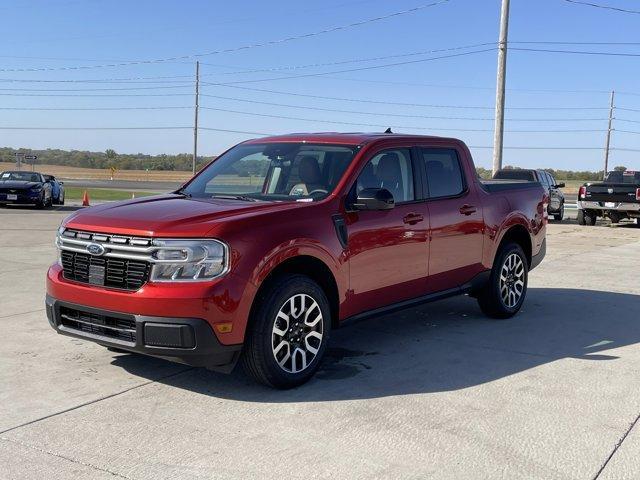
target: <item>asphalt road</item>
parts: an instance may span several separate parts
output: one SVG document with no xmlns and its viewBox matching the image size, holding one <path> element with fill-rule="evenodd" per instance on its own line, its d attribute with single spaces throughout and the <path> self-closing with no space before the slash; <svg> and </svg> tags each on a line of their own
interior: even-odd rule
<svg viewBox="0 0 640 480">
<path fill-rule="evenodd" d="M 356 479 L 640 479 L 640 374 L 640 282 L 640 229 L 633 227 L 580 227 L 569 222 L 549 225 L 548 257 L 531 275 L 529 292 L 523 311 L 511 321 L 492 321 L 483 317 L 472 298 L 456 298 L 355 324 L 334 332 L 327 359 L 316 379 L 296 390 L 281 392 L 257 386 L 240 372 L 224 375 L 135 355 L 113 353 L 95 344 L 57 335 L 48 325 L 43 307 L 45 269 L 56 257 L 53 242 L 55 230 L 71 206 L 54 211 L 2 208 L 0 238 L 0 299 L 0 479 L 214 479 L 221 478 Z"/>
</svg>

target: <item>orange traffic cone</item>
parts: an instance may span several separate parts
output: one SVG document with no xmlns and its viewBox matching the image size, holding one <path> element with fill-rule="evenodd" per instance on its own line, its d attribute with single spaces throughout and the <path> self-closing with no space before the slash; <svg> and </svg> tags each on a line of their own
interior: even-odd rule
<svg viewBox="0 0 640 480">
<path fill-rule="evenodd" d="M 83 196 L 82 199 L 82 206 L 86 207 L 90 206 L 89 197 L 87 190 L 84 190 Z"/>
</svg>

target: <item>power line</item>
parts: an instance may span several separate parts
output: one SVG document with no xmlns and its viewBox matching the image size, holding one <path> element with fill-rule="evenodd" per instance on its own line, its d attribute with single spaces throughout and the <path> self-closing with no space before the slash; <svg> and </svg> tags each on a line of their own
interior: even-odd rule
<svg viewBox="0 0 640 480">
<path fill-rule="evenodd" d="M 489 48 L 453 54 L 426 58 L 422 59 L 399 62 L 377 65 L 369 66 L 325 72 L 310 73 L 299 75 L 293 75 L 273 78 L 245 80 L 229 82 L 211 83 L 207 83 L 207 85 L 223 85 L 267 82 L 281 80 L 302 78 L 323 76 L 349 72 L 364 71 L 383 68 L 421 63 L 438 60 L 465 56 L 488 52 L 496 50 L 496 47 Z"/>
<path fill-rule="evenodd" d="M 640 131 L 636 131 L 624 130 L 614 129 L 615 132 L 640 135 Z"/>
<path fill-rule="evenodd" d="M 617 118 L 617 116 L 615 119 L 616 121 L 629 123 L 640 124 L 640 120 L 633 120 L 621 118 Z"/>
<path fill-rule="evenodd" d="M 252 116 L 311 122 L 344 125 L 368 126 L 373 127 L 420 130 L 435 131 L 462 131 L 489 132 L 493 129 L 469 129 L 447 128 L 434 128 L 419 126 L 415 126 L 380 124 L 360 122 L 350 122 L 344 121 L 315 119 L 283 115 L 265 113 L 241 111 L 229 109 L 201 106 L 200 108 L 206 110 Z M 519 119 L 506 119 L 512 121 L 532 122 L 541 121 L 548 122 L 581 121 L 604 120 L 602 119 Z M 559 130 L 556 129 L 547 131 L 551 133 Z M 451 117 L 448 119 L 463 119 L 463 118 Z M 492 121 L 492 118 L 481 119 L 482 120 Z M 464 118 L 464 120 L 475 120 L 473 119 Z M 444 119 L 447 117 L 438 117 Z M 593 130 L 597 132 L 602 130 Z"/>
<path fill-rule="evenodd" d="M 413 114 L 402 114 L 392 113 L 337 109 L 304 105 L 297 105 L 263 101 L 207 94 L 200 94 L 200 96 L 205 97 L 246 103 L 308 110 L 365 115 L 389 117 L 434 119 L 447 120 L 489 121 L 493 121 L 493 117 L 468 117 L 446 116 L 437 116 Z M 520 118 L 511 118 L 510 121 L 574 121 L 572 120 L 584 121 L 581 119 L 570 119 Z M 461 107 L 457 106 L 453 108 L 475 108 L 473 107 Z M 585 119 L 586 121 L 595 120 L 602 120 L 600 119 Z M 447 107 L 439 105 L 438 107 Z"/>
<path fill-rule="evenodd" d="M 26 127 L 21 126 L 17 127 L 11 126 L 0 126 L 0 130 L 80 130 L 151 130 L 173 130 L 192 129 L 192 126 L 166 126 L 144 127 L 73 127 L 45 127 L 41 126 L 33 127 L 32 126 Z"/>
<path fill-rule="evenodd" d="M 424 55 L 443 52 L 469 49 L 482 47 L 490 45 L 495 45 L 495 42 L 487 42 L 477 44 L 462 46 L 438 49 L 383 56 L 361 58 L 330 62 L 283 66 L 271 67 L 256 69 L 242 70 L 230 72 L 224 72 L 210 75 L 235 75 L 255 73 L 272 72 L 287 70 L 287 71 L 310 68 L 314 68 L 326 66 L 333 66 L 354 63 L 359 63 L 384 60 L 394 58 L 400 58 Z M 211 65 L 207 63 L 200 63 L 203 65 Z"/>
<path fill-rule="evenodd" d="M 605 52 L 585 51 L 566 50 L 544 49 L 525 48 L 519 47 L 511 47 L 510 50 L 519 51 L 537 52 L 548 53 L 573 54 L 579 55 L 602 56 L 607 56 L 630 57 L 640 57 L 640 53 Z"/>
<path fill-rule="evenodd" d="M 422 103 L 400 102 L 385 101 L 368 99 L 341 97 L 316 95 L 277 90 L 235 85 L 217 85 L 225 87 L 242 90 L 281 95 L 327 100 L 343 101 L 347 102 L 377 104 L 384 105 L 435 108 L 458 109 L 470 109 L 489 110 L 493 111 L 494 107 L 485 106 L 465 105 L 429 104 Z M 547 107 L 537 106 L 535 107 L 507 107 L 507 110 L 602 110 L 608 110 L 608 107 Z"/>
<path fill-rule="evenodd" d="M 249 44 L 237 47 L 223 49 L 200 53 L 161 58 L 110 63 L 94 65 L 69 66 L 61 67 L 43 67 L 11 69 L 0 69 L 0 72 L 20 72 L 53 71 L 81 70 L 148 64 L 162 63 L 180 60 L 196 59 L 202 57 L 225 53 L 230 53 L 269 46 L 277 45 L 297 40 L 315 37 L 317 36 L 358 27 L 364 25 L 414 13 L 429 8 L 447 3 L 451 0 L 438 0 L 431 3 L 419 5 L 409 9 L 393 12 L 389 14 L 378 16 L 319 30 L 258 43 Z"/>
<path fill-rule="evenodd" d="M 581 5 L 593 7 L 603 9 L 611 10 L 624 13 L 636 14 L 640 14 L 640 11 L 626 9 L 615 7 L 608 5 L 604 5 L 590 2 L 575 0 L 563 0 L 568 3 Z"/>
<path fill-rule="evenodd" d="M 192 84 L 186 84 L 182 85 L 156 86 L 125 87 L 94 88 L 80 89 L 36 89 L 14 88 L 0 88 L 0 91 L 35 92 L 83 92 L 106 91 L 117 91 L 140 90 L 170 89 L 177 88 L 192 88 Z"/>
<path fill-rule="evenodd" d="M 144 110 L 157 110 L 180 109 L 191 109 L 191 106 L 152 106 L 150 107 L 50 107 L 52 108 L 44 107 L 0 107 L 0 110 L 17 111 L 113 111 Z"/>
<path fill-rule="evenodd" d="M 109 94 L 76 94 L 54 93 L 50 94 L 34 93 L 0 93 L 0 96 L 23 97 L 89 97 L 93 98 L 110 97 L 163 97 L 186 96 L 191 96 L 191 93 L 169 93 L 147 94 L 132 93 L 130 94 L 125 93 Z"/>
</svg>

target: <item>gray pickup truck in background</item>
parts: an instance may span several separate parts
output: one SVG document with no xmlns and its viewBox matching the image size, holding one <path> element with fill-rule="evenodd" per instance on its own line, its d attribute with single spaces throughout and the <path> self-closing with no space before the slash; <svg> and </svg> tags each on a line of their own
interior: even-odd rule
<svg viewBox="0 0 640 480">
<path fill-rule="evenodd" d="M 583 225 L 595 225 L 597 217 L 608 217 L 614 225 L 624 219 L 636 219 L 636 225 L 640 226 L 640 171 L 628 171 L 612 171 L 607 174 L 603 182 L 591 182 L 580 187 L 578 195 L 578 224 Z"/>
</svg>

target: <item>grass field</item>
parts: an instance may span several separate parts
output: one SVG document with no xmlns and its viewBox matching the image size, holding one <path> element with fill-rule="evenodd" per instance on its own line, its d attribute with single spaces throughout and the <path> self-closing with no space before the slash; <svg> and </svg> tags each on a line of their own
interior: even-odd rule
<svg viewBox="0 0 640 480">
<path fill-rule="evenodd" d="M 53 175 L 62 179 L 76 179 L 107 180 L 111 178 L 111 172 L 107 169 L 96 169 L 51 165 L 36 165 L 35 169 L 41 173 Z M 117 180 L 160 181 L 168 181 L 183 182 L 192 177 L 191 172 L 181 171 L 155 171 L 133 170 L 118 170 L 113 178 Z M 15 170 L 15 164 L 7 162 L 0 163 L 0 171 L 9 170 Z"/>
<path fill-rule="evenodd" d="M 100 189 L 94 188 L 92 189 L 87 189 L 89 197 L 91 202 L 96 201 L 113 201 L 131 199 L 133 194 L 136 197 L 141 197 L 155 194 L 151 192 L 133 191 L 106 189 Z M 78 201 L 82 199 L 85 189 L 78 187 L 65 187 L 65 200 Z"/>
</svg>

